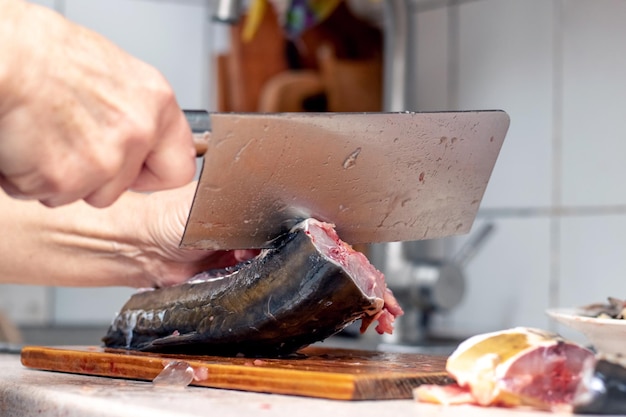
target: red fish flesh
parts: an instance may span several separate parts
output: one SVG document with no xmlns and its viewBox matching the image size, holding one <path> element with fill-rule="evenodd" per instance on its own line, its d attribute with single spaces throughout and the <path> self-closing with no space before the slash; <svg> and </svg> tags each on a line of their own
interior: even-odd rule
<svg viewBox="0 0 626 417">
<path fill-rule="evenodd" d="M 448 359 L 446 369 L 457 384 L 450 386 L 422 386 L 415 389 L 414 393 L 418 400 L 445 404 L 476 404 L 484 406 L 492 405 L 509 407 L 522 405 L 551 410 L 570 410 L 582 382 L 584 371 L 594 360 L 593 352 L 573 342 L 568 341 L 553 333 L 537 329 L 526 328 L 522 327 L 475 336 L 462 343 Z"/>
</svg>

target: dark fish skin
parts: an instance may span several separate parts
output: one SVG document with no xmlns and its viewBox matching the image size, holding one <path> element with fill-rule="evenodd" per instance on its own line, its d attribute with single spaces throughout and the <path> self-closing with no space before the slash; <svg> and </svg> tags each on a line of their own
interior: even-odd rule
<svg viewBox="0 0 626 417">
<path fill-rule="evenodd" d="M 574 414 L 619 415 L 626 415 L 626 366 L 626 361 L 622 360 L 622 364 L 616 362 L 615 357 L 610 360 L 602 358 L 596 362 L 592 378 L 593 384 L 588 384 L 587 389 L 591 392 L 585 402 L 575 405 L 573 410 Z"/>
<path fill-rule="evenodd" d="M 284 236 L 276 248 L 267 250 L 250 262 L 242 265 L 231 275 L 201 283 L 192 283 L 137 293 L 130 298 L 112 324 L 103 340 L 107 347 L 159 352 L 171 352 L 214 355 L 281 356 L 290 354 L 305 346 L 331 336 L 359 318 L 373 316 L 380 312 L 383 303 L 380 298 L 366 295 L 342 267 L 324 257 L 303 230 L 299 229 Z"/>
</svg>

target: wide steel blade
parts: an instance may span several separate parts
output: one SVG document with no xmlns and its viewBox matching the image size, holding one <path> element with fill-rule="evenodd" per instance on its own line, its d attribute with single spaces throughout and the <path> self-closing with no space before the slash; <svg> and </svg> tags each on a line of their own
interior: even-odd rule
<svg viewBox="0 0 626 417">
<path fill-rule="evenodd" d="M 432 113 L 355 113 L 211 114 L 212 130 L 193 204 L 181 247 L 214 249 L 261 248 L 303 218 L 312 217 L 335 224 L 340 237 L 351 244 L 429 239 L 465 233 L 470 230 L 509 125 L 509 116 L 500 110 Z"/>
</svg>

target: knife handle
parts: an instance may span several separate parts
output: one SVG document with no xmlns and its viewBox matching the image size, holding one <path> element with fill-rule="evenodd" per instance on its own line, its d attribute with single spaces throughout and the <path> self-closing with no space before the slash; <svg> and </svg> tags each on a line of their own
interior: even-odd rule
<svg viewBox="0 0 626 417">
<path fill-rule="evenodd" d="M 204 110 L 183 110 L 183 112 L 192 132 L 197 156 L 202 156 L 207 151 L 211 128 L 211 120 L 208 112 Z"/>
</svg>

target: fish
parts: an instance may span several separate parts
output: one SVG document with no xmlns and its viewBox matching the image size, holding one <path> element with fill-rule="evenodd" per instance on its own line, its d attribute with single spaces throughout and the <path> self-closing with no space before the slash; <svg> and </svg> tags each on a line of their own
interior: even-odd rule
<svg viewBox="0 0 626 417">
<path fill-rule="evenodd" d="M 287 356 L 310 344 L 324 340 L 360 319 L 362 333 L 376 320 L 378 333 L 392 333 L 394 319 L 403 314 L 401 307 L 386 284 L 384 275 L 371 264 L 363 253 L 357 251 L 339 238 L 332 224 L 309 218 L 297 224 L 287 233 L 278 238 L 272 248 L 262 250 L 257 257 L 221 272 L 209 271 L 199 274 L 183 284 L 140 292 L 132 295 L 115 317 L 102 341 L 106 347 L 143 351 L 232 356 Z"/>
<path fill-rule="evenodd" d="M 595 363 L 588 362 L 583 373 L 582 383 L 580 385 L 572 402 L 572 412 L 576 414 L 583 414 L 626 415 L 626 358 L 615 354 L 605 354 L 601 353 L 596 355 Z"/>
<path fill-rule="evenodd" d="M 539 329 L 524 327 L 517 327 L 510 329 L 473 336 L 460 344 L 447 360 L 446 371 L 456 383 L 446 386 L 423 385 L 414 389 L 413 394 L 417 401 L 452 405 L 469 404 L 484 406 L 517 407 L 524 406 L 543 410 L 571 412 L 584 380 L 587 369 L 595 363 L 594 352 L 576 343 L 565 339 L 555 333 Z"/>
<path fill-rule="evenodd" d="M 518 327 L 501 331 L 474 336 L 461 343 L 447 360 L 446 370 L 455 382 L 448 385 L 421 385 L 413 390 L 414 398 L 418 401 L 452 406 L 461 404 L 478 406 L 523 407 L 562 413 L 605 415 L 626 415 L 626 358 L 613 354 L 596 353 L 555 333 L 539 329 Z"/>
</svg>

